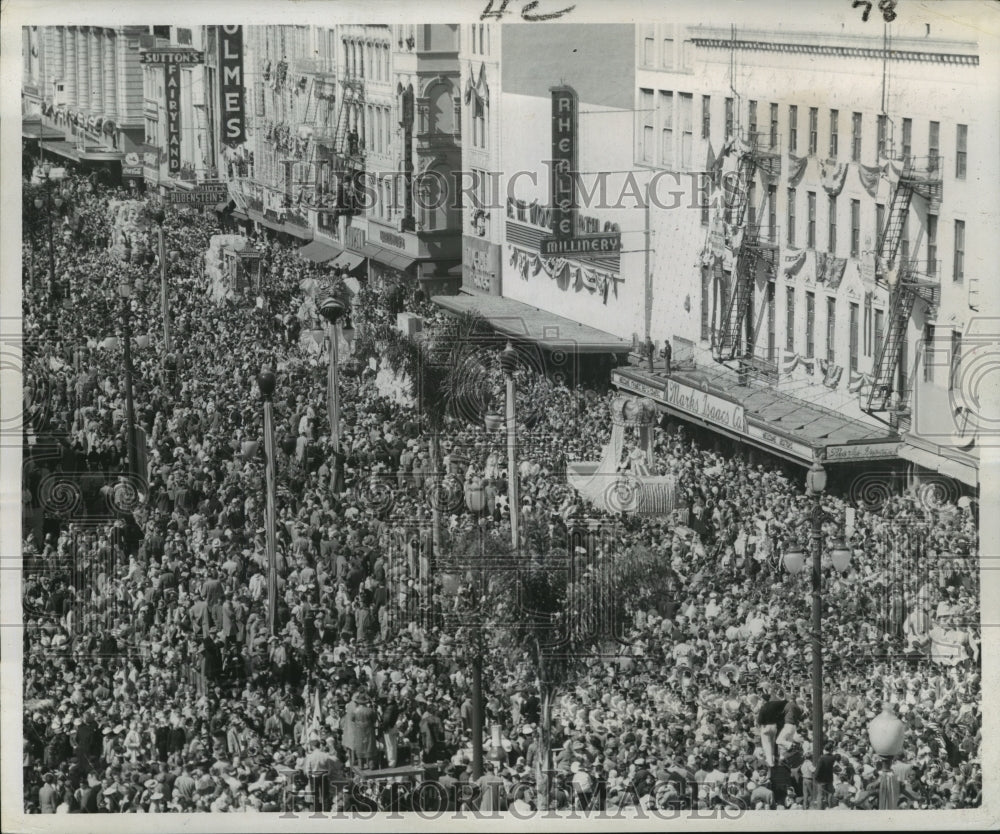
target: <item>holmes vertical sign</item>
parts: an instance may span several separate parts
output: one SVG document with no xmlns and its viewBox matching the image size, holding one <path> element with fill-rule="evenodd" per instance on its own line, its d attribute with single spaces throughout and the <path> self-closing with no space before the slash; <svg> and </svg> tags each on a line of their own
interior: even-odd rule
<svg viewBox="0 0 1000 834">
<path fill-rule="evenodd" d="M 550 189 L 553 214 L 552 231 L 555 239 L 568 239 L 576 233 L 576 209 L 575 178 L 577 154 L 577 95 L 572 88 L 565 86 L 551 88 L 552 104 L 552 159 Z"/>
<path fill-rule="evenodd" d="M 181 170 L 181 132 L 180 99 L 180 81 L 181 73 L 179 64 L 172 63 L 165 66 L 165 74 L 166 104 L 167 114 L 167 143 L 168 171 L 170 175 L 179 175 Z"/>
<path fill-rule="evenodd" d="M 245 103 L 243 65 L 243 42 L 241 26 L 220 26 L 218 35 L 219 49 L 219 85 L 221 100 L 221 119 L 222 143 L 228 145 L 237 145 L 246 142 L 245 121 Z"/>
</svg>

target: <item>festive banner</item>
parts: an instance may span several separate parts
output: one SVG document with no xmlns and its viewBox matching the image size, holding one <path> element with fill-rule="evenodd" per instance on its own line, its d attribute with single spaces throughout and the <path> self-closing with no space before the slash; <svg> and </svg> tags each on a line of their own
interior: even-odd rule
<svg viewBox="0 0 1000 834">
<path fill-rule="evenodd" d="M 867 166 L 862 164 L 858 164 L 858 172 L 861 183 L 869 195 L 874 198 L 877 196 L 880 180 L 884 173 L 884 166 Z"/>
<path fill-rule="evenodd" d="M 781 373 L 787 375 L 792 373 L 797 367 L 802 366 L 810 375 L 814 370 L 815 360 L 803 357 L 797 353 L 788 353 L 786 352 L 782 360 Z"/>
<path fill-rule="evenodd" d="M 872 381 L 872 375 L 852 371 L 849 378 L 848 389 L 851 394 L 857 394 L 870 385 Z"/>
<path fill-rule="evenodd" d="M 788 176 L 788 185 L 793 188 L 800 182 L 805 173 L 809 157 L 805 156 L 799 157 L 789 153 L 788 156 L 789 163 Z"/>
<path fill-rule="evenodd" d="M 794 276 L 800 271 L 806 260 L 807 250 L 794 250 L 790 249 L 785 251 L 783 258 L 783 271 L 786 276 Z"/>
<path fill-rule="evenodd" d="M 845 164 L 839 164 L 833 160 L 820 161 L 820 171 L 823 187 L 827 194 L 832 197 L 838 197 L 844 186 L 848 166 Z"/>
</svg>

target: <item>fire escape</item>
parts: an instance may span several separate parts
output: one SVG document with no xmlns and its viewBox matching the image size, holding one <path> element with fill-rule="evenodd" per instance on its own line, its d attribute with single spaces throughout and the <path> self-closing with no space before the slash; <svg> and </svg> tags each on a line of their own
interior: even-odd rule
<svg viewBox="0 0 1000 834">
<path fill-rule="evenodd" d="M 773 356 L 763 361 L 754 356 L 756 338 L 767 303 L 761 305 L 761 315 L 755 323 L 752 309 L 754 285 L 758 274 L 775 275 L 777 248 L 773 241 L 762 237 L 760 220 L 766 208 L 768 196 L 766 187 L 754 218 L 746 217 L 752 186 L 759 168 L 771 178 L 780 170 L 780 154 L 776 137 L 761 133 L 748 133 L 739 159 L 735 181 L 727 193 L 726 213 L 728 225 L 734 230 L 734 264 L 730 291 L 723 303 L 724 317 L 714 347 L 714 359 L 721 363 L 736 362 L 742 381 L 749 374 L 769 375 L 769 366 L 773 364 Z M 721 265 L 717 260 L 716 267 L 719 287 L 726 285 Z"/>
<path fill-rule="evenodd" d="M 869 414 L 889 411 L 893 405 L 893 396 L 897 389 L 896 380 L 902 348 L 915 302 L 919 298 L 934 308 L 939 302 L 940 288 L 938 283 L 927 276 L 936 274 L 936 264 L 929 262 L 923 270 L 915 259 L 900 257 L 899 250 L 913 195 L 918 194 L 932 203 L 940 201 L 942 186 L 939 157 L 935 156 L 920 161 L 906 156 L 883 228 L 879 231 L 875 277 L 877 285 L 887 287 L 889 292 L 889 308 L 885 335 L 877 355 L 866 403 L 862 408 Z"/>
</svg>

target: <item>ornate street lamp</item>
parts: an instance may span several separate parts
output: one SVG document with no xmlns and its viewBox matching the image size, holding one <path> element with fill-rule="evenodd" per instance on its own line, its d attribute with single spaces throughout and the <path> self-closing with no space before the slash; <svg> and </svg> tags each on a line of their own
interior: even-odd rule
<svg viewBox="0 0 1000 834">
<path fill-rule="evenodd" d="M 141 279 L 136 279 L 134 283 L 129 281 L 126 273 L 119 282 L 118 290 L 123 302 L 122 307 L 124 369 L 125 379 L 128 469 L 131 476 L 144 478 L 146 473 L 138 472 L 137 449 L 137 434 L 134 407 L 133 384 L 133 368 L 131 350 L 132 335 L 131 328 L 131 299 L 136 292 L 141 292 L 143 284 Z"/>
<path fill-rule="evenodd" d="M 898 781 L 891 769 L 893 759 L 901 753 L 905 739 L 906 725 L 894 713 L 890 702 L 884 701 L 881 713 L 870 722 L 868 729 L 869 739 L 875 752 L 881 757 L 882 761 L 879 784 L 879 810 L 891 810 L 897 808 L 899 789 Z"/>
<path fill-rule="evenodd" d="M 328 355 L 329 360 L 328 373 L 328 389 L 327 393 L 331 443 L 334 450 L 339 452 L 340 444 L 340 413 L 338 371 L 338 324 L 348 311 L 345 304 L 331 295 L 325 295 L 317 304 L 318 311 L 327 323 L 329 344 Z M 353 336 L 353 327 L 350 328 Z"/>
<path fill-rule="evenodd" d="M 268 626 L 270 635 L 275 635 L 277 628 L 277 578 L 276 527 L 275 444 L 273 410 L 273 397 L 276 386 L 275 373 L 265 366 L 258 375 L 257 380 L 258 387 L 263 404 L 265 456 L 266 506 L 265 526 L 266 538 L 268 609 Z"/>
<path fill-rule="evenodd" d="M 516 445 L 515 400 L 516 393 L 514 373 L 517 366 L 517 353 L 509 341 L 499 357 L 506 384 L 506 422 L 508 465 L 508 491 L 512 544 L 516 551 L 519 546 L 519 517 L 520 511 L 518 474 L 516 464 Z"/>
</svg>

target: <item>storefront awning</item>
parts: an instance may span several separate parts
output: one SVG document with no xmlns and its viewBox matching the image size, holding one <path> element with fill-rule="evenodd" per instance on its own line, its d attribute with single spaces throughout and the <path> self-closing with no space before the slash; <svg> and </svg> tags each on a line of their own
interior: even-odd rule
<svg viewBox="0 0 1000 834">
<path fill-rule="evenodd" d="M 353 272 L 363 265 L 366 260 L 364 256 L 344 249 L 333 262 L 332 266 L 348 272 Z"/>
<path fill-rule="evenodd" d="M 297 226 L 293 224 L 277 222 L 267 218 L 261 213 L 252 209 L 248 209 L 248 214 L 249 218 L 277 232 L 288 234 L 307 241 L 312 239 L 312 233 L 310 229 Z"/>
<path fill-rule="evenodd" d="M 735 379 L 716 367 L 704 366 L 675 370 L 667 376 L 662 370 L 651 372 L 639 366 L 613 371 L 612 382 L 619 387 L 648 397 L 685 419 L 691 419 L 719 432 L 804 464 L 811 462 L 817 452 L 825 451 L 828 463 L 845 463 L 898 457 L 899 437 L 887 436 L 883 428 L 871 425 L 754 382 L 743 386 L 735 384 Z"/>
<path fill-rule="evenodd" d="M 332 260 L 341 254 L 342 250 L 317 240 L 315 240 L 298 249 L 299 256 L 306 260 L 319 264 Z"/>
<path fill-rule="evenodd" d="M 453 296 L 433 296 L 432 301 L 444 309 L 457 314 L 474 312 L 485 318 L 496 331 L 512 338 L 533 342 L 546 348 L 581 353 L 626 353 L 631 350 L 631 343 L 614 335 L 512 299 L 497 296 L 475 295 L 457 295 Z"/>
<path fill-rule="evenodd" d="M 22 121 L 22 138 L 36 140 L 40 139 L 45 140 L 63 140 L 66 134 L 62 131 L 45 125 L 38 121 Z"/>
<path fill-rule="evenodd" d="M 932 472 L 937 472 L 947 477 L 953 478 L 973 487 L 979 486 L 979 474 L 976 467 L 909 443 L 903 443 L 899 451 L 899 456 Z"/>
<path fill-rule="evenodd" d="M 377 262 L 401 271 L 408 269 L 418 259 L 407 254 L 377 246 L 373 244 L 366 244 L 363 249 L 365 256 Z"/>
<path fill-rule="evenodd" d="M 45 141 L 40 144 L 44 151 L 53 153 L 76 162 L 80 162 L 80 156 L 75 145 L 65 141 Z"/>
</svg>

